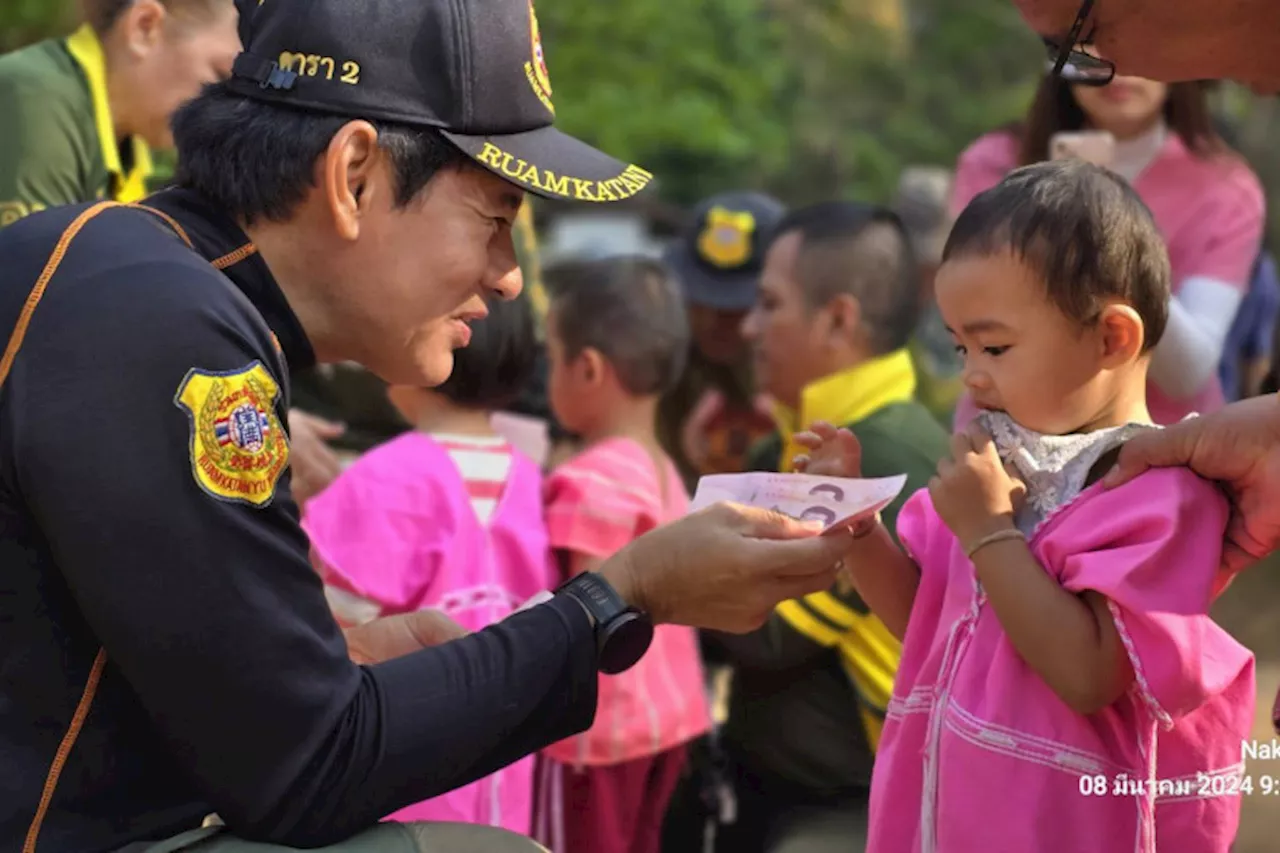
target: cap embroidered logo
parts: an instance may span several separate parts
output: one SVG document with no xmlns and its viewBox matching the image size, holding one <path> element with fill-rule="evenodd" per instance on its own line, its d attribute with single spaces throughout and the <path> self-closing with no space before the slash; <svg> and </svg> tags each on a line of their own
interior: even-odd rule
<svg viewBox="0 0 1280 853">
<path fill-rule="evenodd" d="M 551 99 L 552 89 L 549 81 L 549 77 L 536 14 L 532 0 L 529 1 L 529 10 L 531 37 L 532 61 L 524 63 L 526 75 L 533 90 L 547 109 L 554 114 L 555 109 Z"/>
<path fill-rule="evenodd" d="M 726 269 L 739 267 L 751 258 L 751 236 L 757 226 L 752 213 L 748 211 L 737 212 L 719 207 L 714 207 L 708 212 L 704 229 L 698 237 L 697 244 L 699 255 L 708 262 L 720 268 Z"/>
</svg>

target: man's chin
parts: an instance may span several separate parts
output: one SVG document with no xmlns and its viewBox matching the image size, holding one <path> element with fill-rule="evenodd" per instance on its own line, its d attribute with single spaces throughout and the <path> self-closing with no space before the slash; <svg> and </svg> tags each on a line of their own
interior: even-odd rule
<svg viewBox="0 0 1280 853">
<path fill-rule="evenodd" d="M 422 353 L 415 361 L 401 365 L 402 370 L 397 370 L 395 377 L 383 376 L 383 378 L 391 384 L 407 385 L 420 388 L 434 388 L 444 383 L 451 375 L 454 365 L 454 359 L 452 349 L 441 352 Z"/>
</svg>

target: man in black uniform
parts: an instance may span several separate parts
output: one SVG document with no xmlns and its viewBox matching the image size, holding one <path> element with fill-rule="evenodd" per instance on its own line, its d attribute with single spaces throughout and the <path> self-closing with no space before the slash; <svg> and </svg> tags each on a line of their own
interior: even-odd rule
<svg viewBox="0 0 1280 853">
<path fill-rule="evenodd" d="M 240 0 L 242 53 L 230 81 L 211 87 L 174 119 L 181 164 L 176 187 L 135 208 L 105 202 L 37 213 L 0 232 L 0 324 L 10 332 L 0 367 L 0 849 L 35 853 L 249 849 L 241 839 L 308 848 L 341 843 L 344 850 L 459 850 L 397 826 L 374 827 L 382 815 L 470 781 L 588 725 L 594 715 L 597 673 L 624 670 L 646 649 L 653 622 L 743 631 L 759 625 L 777 602 L 829 587 L 845 543 L 772 513 L 722 505 L 660 529 L 526 610 L 485 631 L 437 645 L 449 626 L 430 612 L 374 622 L 343 635 L 329 614 L 290 492 L 289 372 L 322 361 L 357 360 L 391 383 L 442 382 L 487 297 L 512 298 L 522 289 L 509 232 L 524 192 L 599 202 L 633 195 L 651 178 L 553 130 L 551 92 L 529 0 Z M 495 837 L 465 849 L 506 850 Z M 225 826 L 198 829 L 211 813 Z"/>
</svg>

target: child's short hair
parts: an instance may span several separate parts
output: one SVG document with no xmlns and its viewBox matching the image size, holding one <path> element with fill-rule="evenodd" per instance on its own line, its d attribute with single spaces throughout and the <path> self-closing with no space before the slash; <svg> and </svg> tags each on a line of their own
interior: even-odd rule
<svg viewBox="0 0 1280 853">
<path fill-rule="evenodd" d="M 1094 324 L 1108 299 L 1119 299 L 1133 306 L 1145 324 L 1144 352 L 1157 345 L 1167 325 L 1171 272 L 1166 246 L 1145 203 L 1122 178 L 1102 168 L 1077 160 L 1039 162 L 1013 171 L 996 186 L 978 195 L 957 218 L 943 252 L 943 261 L 1010 251 L 1043 278 L 1050 299 L 1065 315 L 1085 325 Z"/>
<path fill-rule="evenodd" d="M 459 405 L 481 409 L 498 409 L 512 403 L 532 379 L 538 351 L 533 314 L 527 297 L 523 295 L 514 300 L 489 302 L 489 316 L 471 324 L 472 336 L 470 345 L 454 352 L 454 367 L 448 379 L 434 390 Z"/>
<path fill-rule="evenodd" d="M 551 300 L 551 311 L 555 319 L 555 330 L 568 358 L 573 358 L 586 348 L 595 348 L 611 363 L 626 391 L 637 396 L 660 395 L 676 385 L 685 366 L 691 336 L 683 296 L 673 277 L 661 263 L 645 257 L 627 256 L 594 260 L 563 262 L 544 270 L 544 278 Z"/>
</svg>

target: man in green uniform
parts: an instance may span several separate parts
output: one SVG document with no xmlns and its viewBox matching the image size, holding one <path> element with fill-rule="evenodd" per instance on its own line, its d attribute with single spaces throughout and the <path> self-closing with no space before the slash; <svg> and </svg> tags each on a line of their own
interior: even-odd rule
<svg viewBox="0 0 1280 853">
<path fill-rule="evenodd" d="M 0 57 L 0 115 L 5 116 L 0 138 L 0 228 L 45 207 L 107 198 L 129 202 L 144 197 L 152 170 L 151 150 L 172 148 L 169 119 L 176 107 L 197 94 L 202 84 L 227 76 L 239 47 L 234 4 L 228 0 L 86 0 L 87 23 L 70 36 L 37 43 Z"/>
<path fill-rule="evenodd" d="M 777 431 L 752 449 L 747 466 L 754 470 L 789 471 L 800 448 L 791 441 L 794 433 L 819 420 L 849 427 L 861 442 L 864 477 L 908 475 L 903 493 L 883 513 L 889 530 L 908 495 L 926 485 L 948 448 L 947 434 L 915 397 L 916 377 L 906 346 L 918 318 L 918 275 L 909 240 L 900 221 L 889 211 L 854 203 L 830 202 L 795 211 L 782 220 L 767 251 L 757 304 L 744 325 L 761 389 L 778 399 Z M 832 589 L 781 603 L 765 627 L 747 636 L 711 635 L 710 640 L 736 667 L 723 740 L 735 778 L 737 822 L 721 829 L 718 851 L 778 853 L 798 849 L 811 853 L 863 850 L 872 764 L 902 647 L 849 586 L 838 582 Z"/>
</svg>

